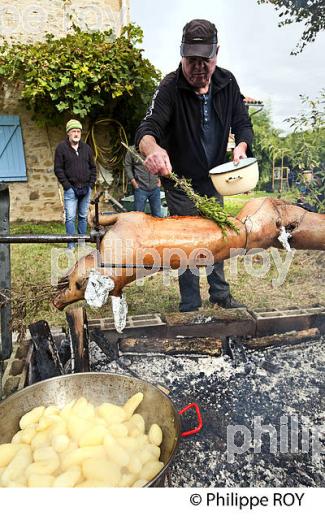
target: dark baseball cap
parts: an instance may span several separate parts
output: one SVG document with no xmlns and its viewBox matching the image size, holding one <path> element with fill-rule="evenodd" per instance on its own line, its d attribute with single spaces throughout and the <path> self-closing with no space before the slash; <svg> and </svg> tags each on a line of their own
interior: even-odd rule
<svg viewBox="0 0 325 520">
<path fill-rule="evenodd" d="M 194 19 L 185 25 L 183 31 L 182 44 L 181 42 L 180 52 L 182 57 L 199 56 L 197 57 L 211 58 L 217 54 L 217 30 L 214 24 L 205 19 Z"/>
</svg>

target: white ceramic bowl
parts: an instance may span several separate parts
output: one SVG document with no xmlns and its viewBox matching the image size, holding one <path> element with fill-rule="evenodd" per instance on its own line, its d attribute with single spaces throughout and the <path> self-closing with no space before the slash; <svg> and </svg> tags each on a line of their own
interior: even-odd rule
<svg viewBox="0 0 325 520">
<path fill-rule="evenodd" d="M 247 192 L 252 190 L 255 188 L 259 178 L 258 164 L 256 158 L 248 158 L 240 160 L 239 165 L 236 165 L 232 162 L 225 163 L 210 170 L 209 174 L 215 188 L 220 195 L 234 195 Z"/>
</svg>

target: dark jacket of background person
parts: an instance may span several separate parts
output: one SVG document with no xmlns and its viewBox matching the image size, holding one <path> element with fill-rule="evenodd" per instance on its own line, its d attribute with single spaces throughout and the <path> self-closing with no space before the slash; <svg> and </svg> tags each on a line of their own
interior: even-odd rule
<svg viewBox="0 0 325 520">
<path fill-rule="evenodd" d="M 96 180 L 96 166 L 94 162 L 92 150 L 89 145 L 81 141 L 80 140 L 77 152 L 70 146 L 68 137 L 58 145 L 55 151 L 54 166 L 54 172 L 65 191 L 66 190 L 72 187 L 80 187 L 87 186 L 94 187 Z"/>
<path fill-rule="evenodd" d="M 152 173 L 148 172 L 139 159 L 133 156 L 130 151 L 127 151 L 124 162 L 124 166 L 125 172 L 129 180 L 135 179 L 142 190 L 150 191 L 156 188 L 160 185 L 160 180 L 159 176 L 151 174 Z"/>
<path fill-rule="evenodd" d="M 193 188 L 199 187 L 202 181 L 207 180 L 209 168 L 206 155 L 200 137 L 201 105 L 199 97 L 185 79 L 180 65 L 177 71 L 168 74 L 162 81 L 156 92 L 146 115 L 137 129 L 135 141 L 137 148 L 143 136 L 150 135 L 154 137 L 159 145 L 166 149 L 170 158 L 173 170 L 177 175 L 192 179 Z M 211 79 L 213 106 L 220 124 L 220 130 L 221 142 L 217 144 L 219 151 L 215 166 L 224 163 L 225 159 L 230 128 L 235 135 L 236 145 L 241 142 L 246 142 L 248 146 L 247 155 L 252 155 L 250 150 L 253 138 L 253 133 L 250 119 L 236 80 L 232 73 L 225 69 L 216 67 Z M 171 181 L 163 176 L 162 180 L 164 187 L 172 187 Z"/>
</svg>

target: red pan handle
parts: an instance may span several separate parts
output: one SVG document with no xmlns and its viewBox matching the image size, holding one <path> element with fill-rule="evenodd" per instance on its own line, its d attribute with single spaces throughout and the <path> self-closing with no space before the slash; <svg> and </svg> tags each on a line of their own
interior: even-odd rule
<svg viewBox="0 0 325 520">
<path fill-rule="evenodd" d="M 194 408 L 197 415 L 198 422 L 196 427 L 194 429 L 187 431 L 181 433 L 181 437 L 186 437 L 197 433 L 202 429 L 203 423 L 201 413 L 199 407 L 197 403 L 190 403 L 177 413 L 181 415 L 191 408 Z"/>
</svg>

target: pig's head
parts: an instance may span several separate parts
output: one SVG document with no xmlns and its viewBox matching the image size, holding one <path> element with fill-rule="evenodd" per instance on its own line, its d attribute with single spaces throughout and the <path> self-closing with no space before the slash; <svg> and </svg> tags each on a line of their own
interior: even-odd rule
<svg viewBox="0 0 325 520">
<path fill-rule="evenodd" d="M 72 303 L 83 299 L 89 276 L 89 271 L 97 266 L 97 259 L 96 254 L 90 254 L 77 261 L 74 267 L 64 277 L 59 280 L 58 287 L 58 291 L 53 300 L 53 304 L 57 309 L 62 310 L 68 305 Z"/>
</svg>

